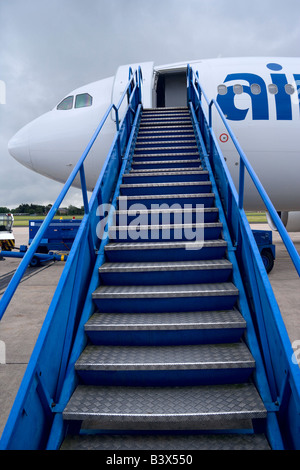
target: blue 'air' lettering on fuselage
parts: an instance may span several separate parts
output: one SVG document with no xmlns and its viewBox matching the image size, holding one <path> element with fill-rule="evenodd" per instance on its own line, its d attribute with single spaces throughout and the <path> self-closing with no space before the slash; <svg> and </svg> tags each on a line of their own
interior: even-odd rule
<svg viewBox="0 0 300 470">
<path fill-rule="evenodd" d="M 231 81 L 236 81 L 238 84 L 240 79 L 248 82 L 249 86 L 243 86 L 244 93 L 248 93 L 252 101 L 252 116 L 253 120 L 269 120 L 269 115 L 268 98 L 266 85 L 263 79 L 257 75 L 253 74 L 244 73 L 240 74 L 231 74 L 227 76 L 224 83 Z M 241 121 L 245 119 L 249 111 L 249 108 L 242 110 L 237 108 L 234 103 L 235 95 L 233 86 L 229 86 L 226 95 L 218 95 L 217 100 L 224 113 L 227 117 L 227 119 L 235 121 Z M 254 84 L 258 84 L 261 88 L 261 93 L 257 95 L 252 94 L 250 86 Z"/>
<path fill-rule="evenodd" d="M 276 104 L 277 120 L 292 120 L 292 111 L 291 96 L 286 93 L 285 87 L 288 83 L 286 76 L 283 74 L 271 74 L 272 82 L 274 84 L 278 87 L 278 93 L 274 95 L 275 97 Z"/>
<path fill-rule="evenodd" d="M 269 107 L 267 86 L 264 80 L 259 76 L 255 74 L 245 73 L 238 73 L 234 74 L 229 74 L 223 83 L 231 82 L 240 83 L 241 80 L 248 82 L 250 86 L 243 86 L 243 92 L 250 96 L 252 104 L 252 119 L 256 121 L 259 120 L 269 120 Z M 271 76 L 272 83 L 277 86 L 278 92 L 273 95 L 268 95 L 275 99 L 277 120 L 292 120 L 292 108 L 291 95 L 287 94 L 285 87 L 288 83 L 286 75 L 279 73 L 273 73 Z M 250 108 L 246 109 L 240 109 L 235 106 L 235 99 L 234 86 L 227 87 L 227 94 L 217 96 L 217 100 L 228 120 L 237 121 L 244 121 L 249 112 Z M 278 64 L 268 64 L 267 67 L 273 71 L 282 71 L 282 66 Z M 261 90 L 260 94 L 253 94 L 251 88 L 254 84 L 259 85 Z M 297 94 L 300 95 L 300 75 L 294 75 L 297 86 Z"/>
</svg>

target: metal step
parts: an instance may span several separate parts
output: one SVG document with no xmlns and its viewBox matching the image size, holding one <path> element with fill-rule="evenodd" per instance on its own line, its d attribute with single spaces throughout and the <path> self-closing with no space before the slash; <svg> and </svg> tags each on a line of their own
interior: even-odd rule
<svg viewBox="0 0 300 470">
<path fill-rule="evenodd" d="M 183 451 L 248 451 L 256 450 L 259 451 L 270 451 L 271 449 L 265 436 L 260 434 L 225 434 L 179 435 L 152 435 L 92 435 L 68 436 L 63 443 L 61 450 L 69 451 L 76 450 L 96 450 L 123 451 L 139 451 L 143 450 L 152 451 L 163 451 L 167 450 L 177 452 L 179 449 Z"/>
<path fill-rule="evenodd" d="M 135 148 L 134 153 L 135 157 L 139 155 L 151 155 L 157 154 L 161 155 L 178 153 L 183 154 L 191 154 L 192 152 L 197 153 L 198 149 L 197 145 L 183 145 L 179 144 L 181 145 L 174 145 L 157 147 L 153 147 L 149 146 L 143 147 L 140 146 Z"/>
<path fill-rule="evenodd" d="M 185 194 L 206 193 L 211 192 L 212 184 L 210 181 L 201 181 L 197 182 L 190 182 L 162 183 L 155 183 L 127 184 L 120 184 L 120 194 L 129 196 L 140 195 L 148 195 L 177 194 Z"/>
<path fill-rule="evenodd" d="M 199 154 L 199 152 L 170 152 L 172 153 L 154 154 L 153 153 L 147 154 L 143 154 L 139 155 L 139 154 L 133 156 L 133 163 L 146 162 L 154 163 L 157 162 L 165 162 L 169 163 L 175 161 L 173 160 L 178 160 L 183 161 L 184 165 L 186 164 L 186 161 L 194 160 L 195 161 L 201 165 Z"/>
<path fill-rule="evenodd" d="M 130 384 L 132 386 L 181 386 L 210 385 L 235 383 L 234 384 L 246 382 L 254 370 L 255 362 L 250 352 L 243 342 L 229 344 L 206 345 L 164 346 L 87 346 L 75 364 L 75 368 L 83 384 L 94 385 L 123 386 Z"/>
<path fill-rule="evenodd" d="M 127 207 L 128 211 L 132 205 L 141 204 L 147 209 L 157 209 L 157 207 L 161 207 L 162 204 L 167 204 L 171 206 L 175 204 L 179 204 L 183 207 L 190 204 L 194 206 L 198 204 L 203 205 L 206 207 L 212 207 L 215 201 L 215 197 L 214 193 L 203 193 L 199 194 L 174 194 L 173 195 L 167 194 L 152 195 L 130 196 L 119 196 L 117 199 L 119 207 Z"/>
<path fill-rule="evenodd" d="M 100 312 L 127 313 L 148 313 L 155 312 L 159 313 L 174 312 L 205 311 L 226 310 L 230 310 L 234 307 L 239 295 L 238 289 L 231 283 L 220 283 L 216 284 L 203 284 L 159 286 L 100 286 L 92 295 L 94 301 L 97 307 Z"/>
<path fill-rule="evenodd" d="M 154 138 L 164 137 L 170 135 L 176 138 L 186 134 L 191 135 L 194 137 L 195 135 L 193 127 L 191 125 L 188 125 L 184 126 L 168 126 L 165 130 L 163 127 L 159 127 L 155 128 L 154 126 L 140 128 L 138 136 L 138 138 L 143 138 L 147 137 Z"/>
<path fill-rule="evenodd" d="M 214 282 L 227 282 L 232 274 L 232 265 L 229 261 L 225 260 L 195 261 L 158 262 L 118 263 L 105 263 L 99 269 L 100 280 L 107 285 L 160 285 L 183 284 L 196 284 Z"/>
<path fill-rule="evenodd" d="M 206 171 L 201 167 L 196 168 L 184 167 L 181 167 L 177 168 L 163 169 L 163 172 L 160 168 L 144 169 L 135 169 L 131 168 L 129 173 L 124 174 L 127 175 L 125 176 L 129 175 L 142 174 L 140 175 L 149 174 L 158 175 L 162 173 L 173 173 L 175 174 L 183 172 L 187 172 L 191 174 Z M 187 161 L 183 161 L 184 164 Z M 178 161 L 175 162 L 178 163 Z"/>
<path fill-rule="evenodd" d="M 115 223 L 120 226 L 124 225 L 126 226 L 130 224 L 138 223 L 143 225 L 152 224 L 157 225 L 161 224 L 188 223 L 213 223 L 218 221 L 219 211 L 217 208 L 193 208 L 189 207 L 181 208 L 172 207 L 168 209 L 160 208 L 162 209 L 149 209 L 141 210 L 142 204 L 140 209 L 137 205 L 136 209 L 128 210 L 119 210 L 115 212 Z"/>
<path fill-rule="evenodd" d="M 170 117 L 175 119 L 176 118 L 188 118 L 191 122 L 191 118 L 189 110 L 188 109 L 186 110 L 175 110 L 163 111 L 147 112 L 143 112 L 142 117 L 142 119 L 146 119 L 144 120 L 150 119 L 165 118 L 163 119 Z"/>
<path fill-rule="evenodd" d="M 183 118 L 191 120 L 190 114 L 188 110 L 187 111 L 181 110 L 183 111 L 171 111 L 161 112 L 149 113 L 151 112 L 145 113 L 143 112 L 142 116 L 142 120 L 147 121 L 145 120 L 158 119 L 166 119 L 170 118 L 175 119 L 179 119 L 179 120 Z"/>
<path fill-rule="evenodd" d="M 149 313 L 145 314 L 139 313 L 126 313 L 118 314 L 114 313 L 102 314 L 94 314 L 90 320 L 85 326 L 86 333 L 90 341 L 95 345 L 134 346 L 164 346 L 222 344 L 239 342 L 246 328 L 246 324 L 239 311 L 233 310 L 231 311 L 199 312 L 173 313 Z"/>
<path fill-rule="evenodd" d="M 159 272 L 178 271 L 182 271 L 189 270 L 193 271 L 202 270 L 232 270 L 232 263 L 226 259 L 221 260 L 190 261 L 172 262 L 159 262 L 137 263 L 106 263 L 102 265 L 99 269 L 99 274 L 109 273 L 113 273 L 117 272 L 119 273 L 126 272 L 124 273 L 133 272 L 151 272 L 155 271 Z"/>
<path fill-rule="evenodd" d="M 112 295 L 115 299 L 138 298 L 167 298 L 170 296 L 177 298 L 188 298 L 196 296 L 199 297 L 226 296 L 237 296 L 239 292 L 237 288 L 231 283 L 226 283 L 222 284 L 212 284 L 190 285 L 164 286 L 123 286 L 119 287 L 109 286 L 101 286 L 93 293 L 93 298 L 100 299 L 110 298 Z"/>
<path fill-rule="evenodd" d="M 125 313 L 121 314 L 113 313 L 95 313 L 85 325 L 85 331 L 92 344 L 101 345 L 173 345 L 210 344 L 221 344 L 239 341 L 246 328 L 246 322 L 238 310 L 222 311 L 210 312 L 195 312 L 149 313 L 145 314 L 141 313 Z"/>
<path fill-rule="evenodd" d="M 155 241 L 159 242 L 164 241 L 176 241 L 197 242 L 198 244 L 207 240 L 215 240 L 220 238 L 223 226 L 222 223 L 214 223 L 178 224 L 145 225 L 137 225 L 133 224 L 128 226 L 111 226 L 108 232 L 109 240 L 113 242 L 146 242 Z"/>
<path fill-rule="evenodd" d="M 146 173 L 131 173 L 123 175 L 123 183 L 125 184 L 136 183 L 140 184 L 158 182 L 158 183 L 179 182 L 192 182 L 207 181 L 210 174 L 206 171 L 197 170 L 199 171 L 179 171 L 175 172 L 171 171 L 161 171 L 156 173 L 152 172 Z"/>
<path fill-rule="evenodd" d="M 148 242 L 139 243 L 135 242 L 129 243 L 108 243 L 105 248 L 105 253 L 106 257 L 109 262 L 128 262 L 169 261 L 182 261 L 205 260 L 220 259 L 224 257 L 227 247 L 227 242 L 223 240 L 211 240 L 199 243 L 195 242 Z"/>
<path fill-rule="evenodd" d="M 157 126 L 157 130 L 160 130 L 164 132 L 169 132 L 170 130 L 172 131 L 179 132 L 183 129 L 182 128 L 195 131 L 191 122 L 187 124 L 181 124 L 177 126 L 176 125 L 168 126 L 167 126 L 165 130 L 163 127 L 159 126 Z M 144 127 L 139 129 L 139 135 L 142 134 L 147 131 L 147 126 Z M 153 130 L 153 126 L 149 126 L 149 131 L 151 128 L 151 132 Z M 171 126 L 171 130 L 170 128 Z"/>
<path fill-rule="evenodd" d="M 238 426 L 238 422 L 248 420 L 266 418 L 267 413 L 260 397 L 252 384 L 239 384 L 235 385 L 224 385 L 189 387 L 120 387 L 82 386 L 77 387 L 63 413 L 64 420 L 88 421 L 89 427 L 101 430 L 143 430 L 150 431 L 158 430 L 162 431 L 175 430 L 213 430 L 230 429 L 234 426 Z"/>
<path fill-rule="evenodd" d="M 141 120 L 144 122 L 151 120 L 170 120 L 168 119 L 176 120 L 180 123 L 182 119 L 187 120 L 191 123 L 191 118 L 189 112 L 182 111 L 180 112 L 176 112 L 172 111 L 174 112 L 169 112 L 161 113 L 163 112 L 149 113 L 143 113 Z"/>
<path fill-rule="evenodd" d="M 176 147 L 183 148 L 181 147 L 197 149 L 197 147 L 195 139 L 194 138 L 189 140 L 179 139 L 174 140 L 173 138 L 172 140 L 154 141 L 152 138 L 150 142 L 143 139 L 143 141 L 137 140 L 134 152 L 137 153 L 141 150 L 145 151 L 146 153 L 148 148 L 151 149 L 155 148 L 159 149 L 172 148 L 178 148 Z"/>
<path fill-rule="evenodd" d="M 141 170 L 161 170 L 165 169 L 170 170 L 179 169 L 180 171 L 184 169 L 189 169 L 193 168 L 201 171 L 202 167 L 199 158 L 196 159 L 192 159 L 180 160 L 182 159 L 174 160 L 169 160 L 143 161 L 139 161 L 135 160 L 132 162 L 131 169 L 136 171 Z"/>
<path fill-rule="evenodd" d="M 146 113 L 156 112 L 160 112 L 179 111 L 187 111 L 189 108 L 186 106 L 175 106 L 171 107 L 166 107 L 146 108 L 142 111 Z"/>
<path fill-rule="evenodd" d="M 169 132 L 164 134 L 154 135 L 149 134 L 145 135 L 141 135 L 139 134 L 137 138 L 136 143 L 137 144 L 146 143 L 144 144 L 155 143 L 161 143 L 171 141 L 181 142 L 184 141 L 192 142 L 196 143 L 196 141 L 195 136 L 193 131 L 186 131 L 179 134 L 177 134 Z"/>
<path fill-rule="evenodd" d="M 175 108 L 177 107 L 170 107 L 172 108 L 167 107 L 163 108 L 161 107 L 159 108 L 152 108 L 144 109 L 143 112 L 143 116 L 147 116 L 153 114 L 153 115 L 160 114 L 164 114 L 162 115 L 169 114 L 186 114 L 190 115 L 190 112 L 188 107 L 181 107 Z"/>
<path fill-rule="evenodd" d="M 154 126 L 156 127 L 161 126 L 165 128 L 169 126 L 179 126 L 185 124 L 190 124 L 191 120 L 189 116 L 186 117 L 184 116 L 181 118 L 177 116 L 173 117 L 166 116 L 164 117 L 160 117 L 158 116 L 157 118 L 153 117 L 153 118 L 144 119 L 142 118 L 141 120 L 140 127 L 147 126 L 147 127 Z"/>
<path fill-rule="evenodd" d="M 174 128 L 185 128 L 189 130 L 193 130 L 193 128 L 190 117 L 186 115 L 182 115 L 181 117 L 177 115 L 171 116 L 172 115 L 160 116 L 158 115 L 157 117 L 153 116 L 149 116 L 148 118 L 142 119 L 140 124 L 139 133 L 144 131 L 146 129 L 153 129 L 158 130 L 156 129 L 160 128 L 165 131 L 167 130 L 171 130 Z"/>
<path fill-rule="evenodd" d="M 186 107 L 184 108 L 179 109 L 165 108 L 160 108 L 144 110 L 142 116 L 159 115 L 167 115 L 169 114 L 174 115 L 178 114 L 179 115 L 186 115 L 190 116 L 190 113 L 188 108 Z"/>
<path fill-rule="evenodd" d="M 235 328 L 242 329 L 246 328 L 246 322 L 238 310 L 233 310 L 229 311 L 200 312 L 168 313 L 148 313 L 147 315 L 139 313 L 122 314 L 102 313 L 95 313 L 85 325 L 85 332 L 96 331 L 109 331 L 113 330 L 120 331 L 145 330 L 183 330 L 202 329 L 206 330 L 211 329 L 228 329 Z"/>
<path fill-rule="evenodd" d="M 93 345 L 87 346 L 75 365 L 76 370 L 110 371 L 131 370 L 168 370 L 223 369 L 254 368 L 255 362 L 247 347 L 243 342 L 229 344 L 181 346 L 145 346 L 141 347 L 131 346 L 97 346 Z"/>
</svg>

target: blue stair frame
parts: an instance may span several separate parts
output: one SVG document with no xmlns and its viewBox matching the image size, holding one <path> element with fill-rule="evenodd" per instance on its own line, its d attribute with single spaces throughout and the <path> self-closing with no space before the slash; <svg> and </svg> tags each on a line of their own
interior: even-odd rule
<svg viewBox="0 0 300 470">
<path fill-rule="evenodd" d="M 90 143 L 73 176 L 80 171 L 86 212 L 3 434 L 0 445 L 1 449 L 44 449 L 161 450 L 238 449 L 243 450 L 300 449 L 300 373 L 292 358 L 293 352 L 257 246 L 243 210 L 243 185 L 245 169 L 249 172 L 270 213 L 274 210 L 217 103 L 208 101 L 195 72 L 187 67 L 187 108 L 143 109 L 141 99 L 142 71 L 129 72 L 129 82 L 119 105 L 109 109 L 97 133 L 113 108 L 117 115 L 117 134 L 91 199 L 87 201 L 83 164 L 91 147 Z M 213 132 L 212 111 L 206 116 L 204 109 L 205 101 L 210 111 L 216 107 L 237 147 L 241 157 L 240 191 L 238 195 Z M 300 265 L 288 235 L 274 213 L 274 219 L 297 269 Z M 19 280 L 20 272 L 2 300 L 2 316 Z M 23 261 L 24 269 L 43 235 L 42 227 Z M 129 99 L 127 113 L 119 126 L 118 111 L 125 97 Z M 45 224 L 45 230 L 71 183 L 72 177 Z"/>
</svg>

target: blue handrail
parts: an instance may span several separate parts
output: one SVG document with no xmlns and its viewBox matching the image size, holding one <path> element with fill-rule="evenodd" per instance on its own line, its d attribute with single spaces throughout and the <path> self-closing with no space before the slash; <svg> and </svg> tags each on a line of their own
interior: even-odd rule
<svg viewBox="0 0 300 470">
<path fill-rule="evenodd" d="M 194 79 L 198 87 L 193 87 L 200 100 L 202 94 L 209 108 L 209 118 L 208 120 L 211 131 L 213 130 L 212 111 L 213 106 L 215 107 L 229 134 L 240 157 L 240 169 L 239 192 L 239 208 L 242 210 L 244 206 L 244 193 L 245 171 L 246 168 L 265 205 L 283 241 L 300 278 L 300 257 L 292 241 L 273 204 L 247 158 L 229 124 L 221 108 L 215 99 L 209 100 L 203 89 L 198 76 L 190 66 L 188 66 L 188 71 L 190 83 L 191 85 Z"/>
<path fill-rule="evenodd" d="M 88 194 L 84 169 L 84 163 L 108 118 L 111 112 L 115 110 L 116 118 L 116 126 L 118 134 L 120 130 L 119 114 L 119 110 L 128 92 L 131 88 L 133 82 L 135 82 L 135 86 L 140 86 L 141 69 L 139 68 L 134 74 L 131 68 L 129 70 L 129 80 L 121 97 L 117 105 L 111 104 L 108 108 L 82 155 L 67 180 L 62 190 L 41 226 L 13 277 L 5 291 L 0 302 L 0 322 L 3 317 L 6 310 L 16 290 L 39 246 L 44 234 L 48 228 L 61 204 L 65 198 L 79 172 L 80 176 L 82 196 L 83 198 L 85 214 L 89 214 Z M 121 149 L 118 145 L 119 159 L 121 162 Z"/>
</svg>

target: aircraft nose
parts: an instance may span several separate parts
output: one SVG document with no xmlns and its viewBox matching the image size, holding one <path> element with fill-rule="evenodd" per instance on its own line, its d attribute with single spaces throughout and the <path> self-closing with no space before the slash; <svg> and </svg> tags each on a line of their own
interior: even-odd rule
<svg viewBox="0 0 300 470">
<path fill-rule="evenodd" d="M 29 131 L 27 126 L 25 126 L 12 137 L 8 144 L 8 150 L 12 157 L 22 164 L 28 167 L 28 168 L 32 168 L 32 163 L 30 154 L 29 137 Z"/>
</svg>

